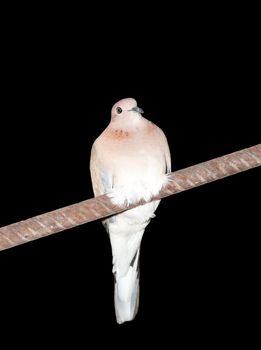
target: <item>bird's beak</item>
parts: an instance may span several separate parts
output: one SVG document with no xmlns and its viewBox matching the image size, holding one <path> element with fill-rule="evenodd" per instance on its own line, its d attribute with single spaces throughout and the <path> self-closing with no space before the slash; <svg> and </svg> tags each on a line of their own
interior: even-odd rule
<svg viewBox="0 0 261 350">
<path fill-rule="evenodd" d="M 134 107 L 130 110 L 133 111 L 137 112 L 141 114 L 145 112 L 140 108 L 137 106 L 135 107 Z"/>
</svg>

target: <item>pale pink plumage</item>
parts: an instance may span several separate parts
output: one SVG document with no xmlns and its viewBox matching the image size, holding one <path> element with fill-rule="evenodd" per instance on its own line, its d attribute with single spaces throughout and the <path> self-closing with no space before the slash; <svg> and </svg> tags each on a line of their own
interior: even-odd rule
<svg viewBox="0 0 261 350">
<path fill-rule="evenodd" d="M 135 99 L 128 98 L 119 101 L 112 107 L 111 122 L 101 135 L 95 141 L 92 148 L 90 166 L 93 189 L 96 196 L 106 193 L 115 204 L 132 203 L 143 199 L 147 200 L 158 194 L 163 185 L 168 181 L 167 175 L 171 170 L 170 152 L 166 138 L 161 129 L 151 122 L 141 116 L 142 109 L 138 108 Z M 139 253 L 142 236 L 160 201 L 154 201 L 106 219 L 103 222 L 109 234 L 112 248 L 113 260 L 113 272 L 115 276 L 115 307 L 117 322 L 122 323 L 133 319 L 137 313 L 139 297 Z"/>
</svg>

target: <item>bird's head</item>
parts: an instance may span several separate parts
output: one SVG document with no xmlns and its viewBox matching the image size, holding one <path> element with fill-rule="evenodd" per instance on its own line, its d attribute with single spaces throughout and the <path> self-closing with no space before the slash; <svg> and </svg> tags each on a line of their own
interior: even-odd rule
<svg viewBox="0 0 261 350">
<path fill-rule="evenodd" d="M 123 118 L 127 116 L 140 116 L 141 113 L 143 113 L 143 110 L 137 106 L 137 103 L 135 99 L 131 98 L 127 98 L 123 99 L 114 104 L 113 108 L 112 106 L 111 116 L 112 120 L 115 119 Z"/>
</svg>

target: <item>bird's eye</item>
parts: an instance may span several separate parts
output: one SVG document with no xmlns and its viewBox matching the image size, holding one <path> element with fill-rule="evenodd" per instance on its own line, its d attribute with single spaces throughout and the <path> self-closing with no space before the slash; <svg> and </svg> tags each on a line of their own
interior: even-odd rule
<svg viewBox="0 0 261 350">
<path fill-rule="evenodd" d="M 120 114 L 122 113 L 122 109 L 119 107 L 117 107 L 116 110 L 117 113 Z"/>
</svg>

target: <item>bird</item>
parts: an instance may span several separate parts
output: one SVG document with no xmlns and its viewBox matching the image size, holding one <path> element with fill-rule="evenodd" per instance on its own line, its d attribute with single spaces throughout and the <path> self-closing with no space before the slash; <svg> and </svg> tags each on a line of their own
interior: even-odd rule
<svg viewBox="0 0 261 350">
<path fill-rule="evenodd" d="M 148 201 L 159 193 L 162 187 L 168 183 L 169 179 L 168 175 L 171 171 L 171 157 L 167 139 L 163 131 L 151 121 L 142 116 L 143 110 L 137 106 L 135 98 L 124 98 L 113 105 L 111 112 L 111 119 L 109 124 L 92 145 L 90 160 L 90 169 L 93 191 L 95 196 L 106 194 L 114 205 L 118 206 L 129 205 L 143 200 Z M 134 319 L 137 313 L 139 305 L 139 280 L 140 276 L 139 269 L 140 245 L 146 227 L 154 216 L 160 200 L 155 200 L 104 219 L 102 222 L 110 238 L 114 279 L 114 300 L 116 319 L 117 323 L 121 324 Z"/>
</svg>

